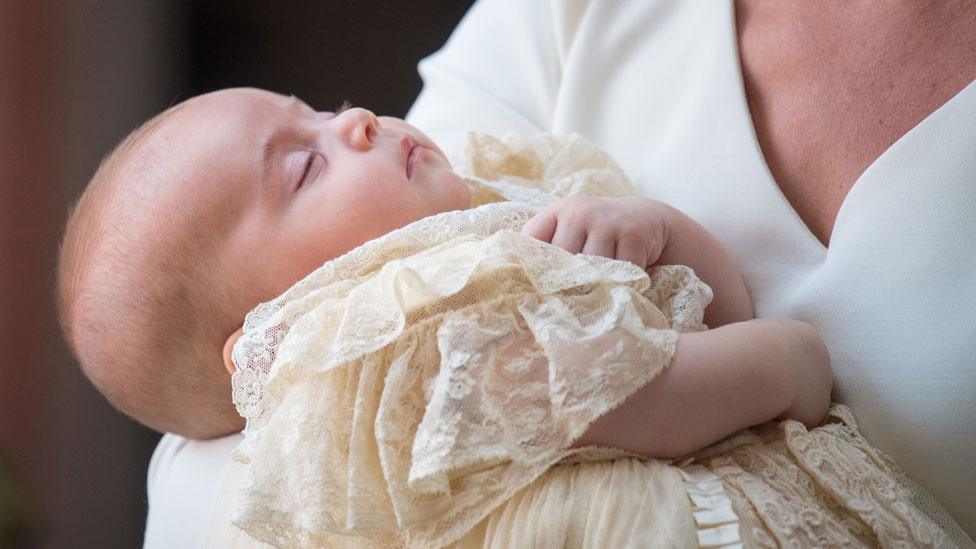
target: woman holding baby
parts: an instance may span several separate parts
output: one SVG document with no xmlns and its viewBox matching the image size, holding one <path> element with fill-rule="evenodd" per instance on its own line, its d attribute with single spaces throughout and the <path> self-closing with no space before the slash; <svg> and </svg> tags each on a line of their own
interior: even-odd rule
<svg viewBox="0 0 976 549">
<path fill-rule="evenodd" d="M 793 318 L 814 326 L 828 346 L 835 377 L 835 400 L 850 405 L 866 438 L 890 456 L 929 492 L 968 533 L 976 532 L 975 456 L 976 322 L 970 307 L 976 295 L 972 181 L 976 175 L 976 5 L 964 2 L 879 4 L 875 3 L 733 2 L 529 2 L 490 0 L 476 3 L 443 50 L 420 64 L 426 86 L 408 118 L 448 152 L 459 150 L 467 131 L 579 133 L 603 147 L 618 161 L 643 194 L 677 208 L 709 230 L 727 250 L 744 281 L 757 317 Z M 188 479 L 194 462 L 218 472 L 236 438 L 204 443 L 163 439 L 150 475 L 151 505 L 147 544 L 182 519 L 174 503 L 189 496 L 173 486 Z M 222 514 L 219 503 L 203 509 L 202 527 Z M 506 40 L 497 40 L 500 26 L 507 28 Z M 934 502 L 929 512 L 943 513 Z"/>
</svg>

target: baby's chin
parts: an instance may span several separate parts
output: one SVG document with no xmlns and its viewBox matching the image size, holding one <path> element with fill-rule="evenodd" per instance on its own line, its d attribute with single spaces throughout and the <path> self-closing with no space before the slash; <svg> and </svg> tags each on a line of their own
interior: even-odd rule
<svg viewBox="0 0 976 549">
<path fill-rule="evenodd" d="M 464 179 L 451 170 L 445 170 L 441 178 L 442 183 L 440 191 L 445 197 L 441 211 L 448 211 L 468 209 L 471 204 L 471 193 L 468 185 Z"/>
</svg>

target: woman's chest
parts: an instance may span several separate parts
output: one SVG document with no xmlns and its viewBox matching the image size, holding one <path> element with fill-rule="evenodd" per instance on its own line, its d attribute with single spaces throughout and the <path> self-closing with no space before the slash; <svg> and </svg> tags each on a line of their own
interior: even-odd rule
<svg viewBox="0 0 976 549">
<path fill-rule="evenodd" d="M 971 199 L 976 168 L 976 82 L 976 61 L 963 63 L 961 54 L 931 70 L 930 76 L 895 77 L 898 93 L 886 93 L 880 73 L 870 70 L 849 79 L 864 104 L 861 108 L 841 84 L 841 71 L 809 65 L 807 72 L 822 71 L 822 78 L 795 76 L 773 92 L 774 101 L 787 102 L 791 94 L 799 96 L 788 109 L 778 109 L 767 133 L 775 133 L 794 178 L 777 179 L 767 160 L 749 105 L 737 47 L 736 25 L 731 3 L 722 8 L 710 2 L 667 3 L 668 17 L 650 9 L 648 17 L 619 18 L 610 10 L 594 14 L 615 21 L 616 32 L 582 36 L 564 65 L 566 85 L 555 108 L 553 130 L 559 132 L 575 131 L 605 146 L 645 195 L 675 206 L 709 229 L 730 252 L 748 285 L 758 311 L 766 315 L 817 315 L 820 296 L 844 285 L 881 298 L 886 290 L 918 284 L 941 284 L 959 274 L 958 261 L 972 261 L 971 244 L 976 238 L 971 217 L 976 208 Z M 605 52 L 614 51 L 621 64 L 610 74 L 605 70 Z M 936 72 L 951 82 L 950 91 L 930 84 Z M 818 232 L 810 212 L 830 221 Z M 870 119 L 895 120 L 871 129 Z M 643 32 L 649 39 L 638 43 L 628 39 Z M 965 66 L 952 73 L 949 67 L 960 63 Z M 877 102 L 863 99 L 879 93 Z M 926 64 L 915 60 L 910 65 L 917 68 Z M 823 241 L 831 235 L 829 252 Z"/>
<path fill-rule="evenodd" d="M 854 8 L 828 10 L 809 4 L 740 2 L 736 5 L 737 42 L 745 91 L 757 141 L 773 179 L 810 231 L 825 245 L 829 242 L 837 212 L 863 172 L 897 141 L 976 78 L 976 31 L 965 16 L 942 22 L 939 32 L 933 34 L 930 21 Z"/>
</svg>

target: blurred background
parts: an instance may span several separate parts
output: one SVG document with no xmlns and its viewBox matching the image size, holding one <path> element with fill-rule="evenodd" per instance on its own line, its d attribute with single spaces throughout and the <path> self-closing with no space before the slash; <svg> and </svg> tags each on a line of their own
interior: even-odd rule
<svg viewBox="0 0 976 549">
<path fill-rule="evenodd" d="M 346 100 L 382 114 L 403 116 L 421 88 L 415 63 L 441 46 L 472 2 L 421 0 L 407 2 L 299 0 L 269 2 L 217 0 L 0 0 L 0 548 L 104 548 L 141 546 L 146 514 L 145 473 L 158 436 L 115 412 L 81 374 L 62 341 L 54 312 L 53 285 L 57 246 L 70 203 L 77 198 L 102 157 L 131 130 L 168 106 L 201 93 L 229 86 L 256 86 L 299 96 L 315 108 L 332 109 Z"/>
</svg>

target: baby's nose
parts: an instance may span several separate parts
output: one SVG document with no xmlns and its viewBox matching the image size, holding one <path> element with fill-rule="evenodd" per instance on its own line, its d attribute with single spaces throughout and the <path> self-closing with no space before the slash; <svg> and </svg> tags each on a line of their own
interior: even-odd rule
<svg viewBox="0 0 976 549">
<path fill-rule="evenodd" d="M 339 114 L 335 120 L 340 126 L 340 130 L 349 144 L 355 149 L 363 151 L 371 149 L 380 124 L 375 114 L 364 108 L 350 108 Z"/>
</svg>

